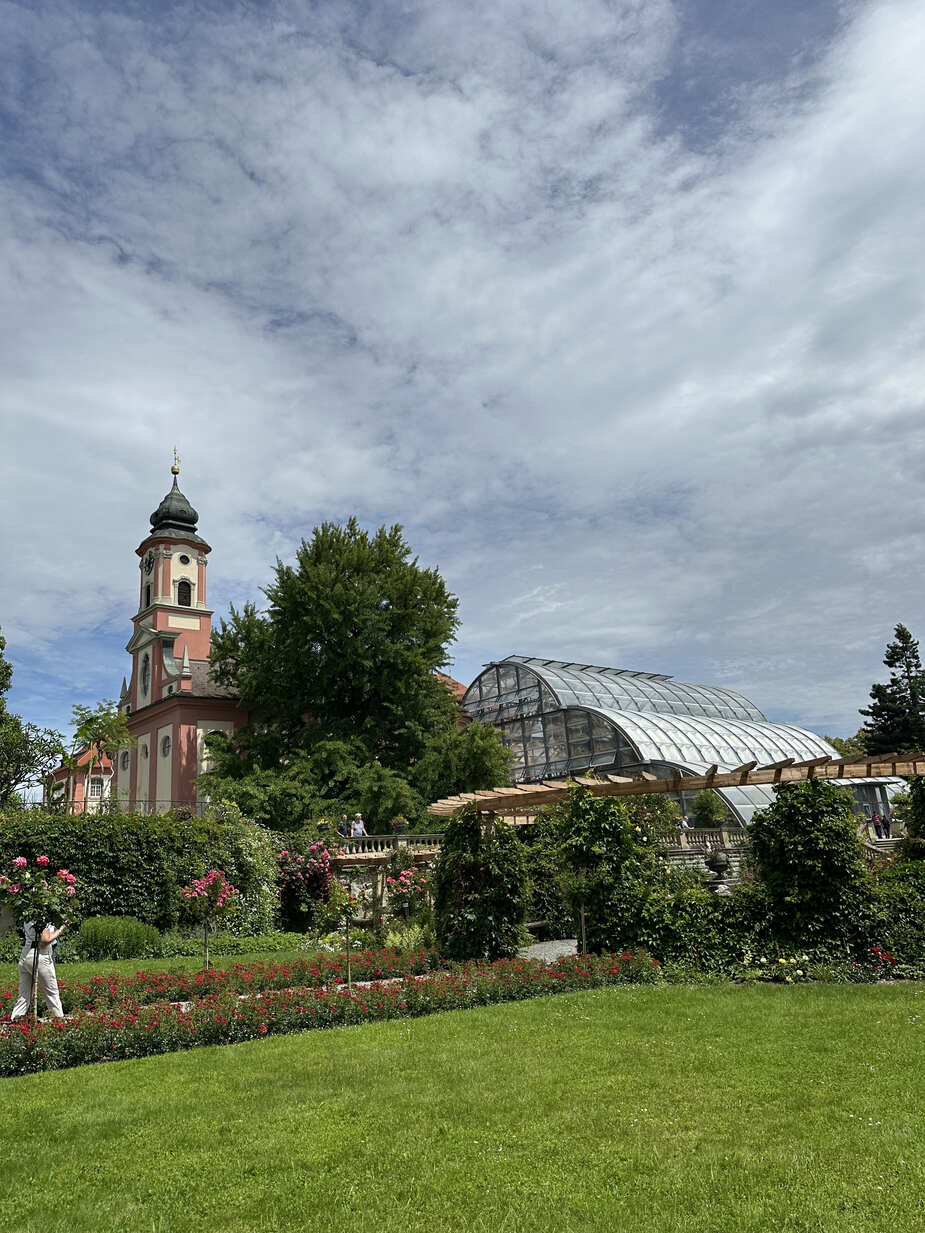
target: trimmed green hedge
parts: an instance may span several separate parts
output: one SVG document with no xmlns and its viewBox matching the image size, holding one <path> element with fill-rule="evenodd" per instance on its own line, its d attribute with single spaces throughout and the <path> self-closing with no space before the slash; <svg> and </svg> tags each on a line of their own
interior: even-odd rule
<svg viewBox="0 0 925 1233">
<path fill-rule="evenodd" d="M 226 923 L 235 933 L 258 933 L 272 930 L 279 902 L 276 890 L 276 842 L 270 831 L 246 821 L 221 822 L 211 818 L 179 818 L 172 814 L 150 815 L 109 813 L 69 815 L 29 810 L 0 814 L 0 867 L 6 867 L 15 856 L 49 855 L 55 867 L 65 867 L 78 877 L 81 916 L 132 916 L 162 931 L 186 922 L 179 890 L 213 866 L 223 869 L 242 893 L 241 902 Z"/>
</svg>

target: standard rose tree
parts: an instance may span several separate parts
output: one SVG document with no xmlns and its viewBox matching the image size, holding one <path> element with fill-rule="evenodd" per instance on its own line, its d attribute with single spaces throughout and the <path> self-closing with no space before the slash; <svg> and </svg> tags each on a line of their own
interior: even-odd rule
<svg viewBox="0 0 925 1233">
<path fill-rule="evenodd" d="M 209 935 L 216 920 L 225 915 L 233 904 L 233 899 L 241 893 L 230 882 L 223 871 L 211 868 L 203 879 L 196 880 L 188 887 L 183 888 L 181 894 L 189 904 L 193 912 L 203 922 L 204 946 L 204 968 L 209 969 Z"/>
<path fill-rule="evenodd" d="M 12 859 L 12 875 L 0 874 L 0 907 L 9 908 L 21 933 L 30 922 L 35 930 L 35 945 L 32 972 L 32 996 L 33 1018 L 37 1017 L 38 958 L 41 932 L 49 925 L 57 927 L 70 923 L 76 917 L 76 877 L 66 869 L 59 869 L 53 877 L 49 876 L 50 858 L 46 855 L 38 855 L 31 868 L 27 857 L 21 856 Z"/>
</svg>

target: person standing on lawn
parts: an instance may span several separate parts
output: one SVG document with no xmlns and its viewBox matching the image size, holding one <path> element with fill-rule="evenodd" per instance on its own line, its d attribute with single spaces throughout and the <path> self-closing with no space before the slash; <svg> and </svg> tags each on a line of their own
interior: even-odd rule
<svg viewBox="0 0 925 1233">
<path fill-rule="evenodd" d="M 11 1012 L 11 1021 L 26 1015 L 31 1007 L 33 972 L 36 960 L 35 951 L 38 944 L 37 977 L 38 987 L 53 1018 L 64 1018 L 56 976 L 52 946 L 66 929 L 67 925 L 56 926 L 49 924 L 43 928 L 37 944 L 35 923 L 29 922 L 24 925 L 25 943 L 18 962 L 19 984 L 19 996 Z"/>
</svg>

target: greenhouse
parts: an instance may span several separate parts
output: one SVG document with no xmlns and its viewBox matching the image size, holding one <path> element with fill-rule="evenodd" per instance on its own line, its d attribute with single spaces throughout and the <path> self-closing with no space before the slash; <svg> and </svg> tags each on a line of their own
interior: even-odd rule
<svg viewBox="0 0 925 1233">
<path fill-rule="evenodd" d="M 466 691 L 461 704 L 470 718 L 496 726 L 513 756 L 512 776 L 516 783 L 536 782 L 599 771 L 632 776 L 647 772 L 666 777 L 676 772 L 703 775 L 712 765 L 723 771 L 753 760 L 768 765 L 790 757 L 799 760 L 837 754 L 833 748 L 818 735 L 793 725 L 770 722 L 745 696 L 725 688 L 681 683 L 665 675 L 514 655 L 488 664 Z M 902 779 L 838 780 L 853 789 L 859 813 L 888 812 L 888 798 L 902 786 Z M 774 799 L 771 787 L 752 785 L 715 790 L 742 824 Z M 691 806 L 682 791 L 680 803 L 683 813 Z"/>
</svg>

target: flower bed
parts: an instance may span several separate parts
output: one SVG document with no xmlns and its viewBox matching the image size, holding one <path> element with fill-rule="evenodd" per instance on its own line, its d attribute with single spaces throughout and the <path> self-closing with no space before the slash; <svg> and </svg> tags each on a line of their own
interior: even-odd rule
<svg viewBox="0 0 925 1233">
<path fill-rule="evenodd" d="M 620 956 L 566 957 L 547 967 L 532 960 L 503 960 L 490 964 L 463 964 L 451 971 L 404 977 L 388 984 L 377 981 L 359 991 L 300 986 L 265 990 L 244 999 L 228 987 L 219 992 L 204 992 L 186 1009 L 164 1000 L 147 1006 L 129 998 L 100 1010 L 82 1011 L 67 1020 L 12 1024 L 0 1036 L 0 1076 L 12 1076 L 97 1062 L 142 1057 L 205 1045 L 228 1044 L 267 1036 L 493 1004 L 620 983 L 653 983 L 660 978 L 659 965 L 645 954 L 624 954 Z"/>
<path fill-rule="evenodd" d="M 312 957 L 291 959 L 285 962 L 261 961 L 250 964 L 234 964 L 227 970 L 212 969 L 196 972 L 138 971 L 132 978 L 115 975 L 95 977 L 89 982 L 59 981 L 63 1009 L 68 1013 L 78 1010 L 98 1010 L 130 1001 L 140 1006 L 163 1001 L 178 1002 L 193 1001 L 205 995 L 223 992 L 252 993 L 295 986 L 316 987 L 346 982 L 347 956 L 320 953 Z M 382 980 L 401 976 L 423 974 L 443 966 L 436 954 L 426 951 L 403 953 L 391 950 L 374 950 L 352 953 L 350 960 L 352 978 L 357 981 Z M 18 995 L 15 988 L 0 989 L 0 1017 L 7 1013 Z"/>
</svg>

